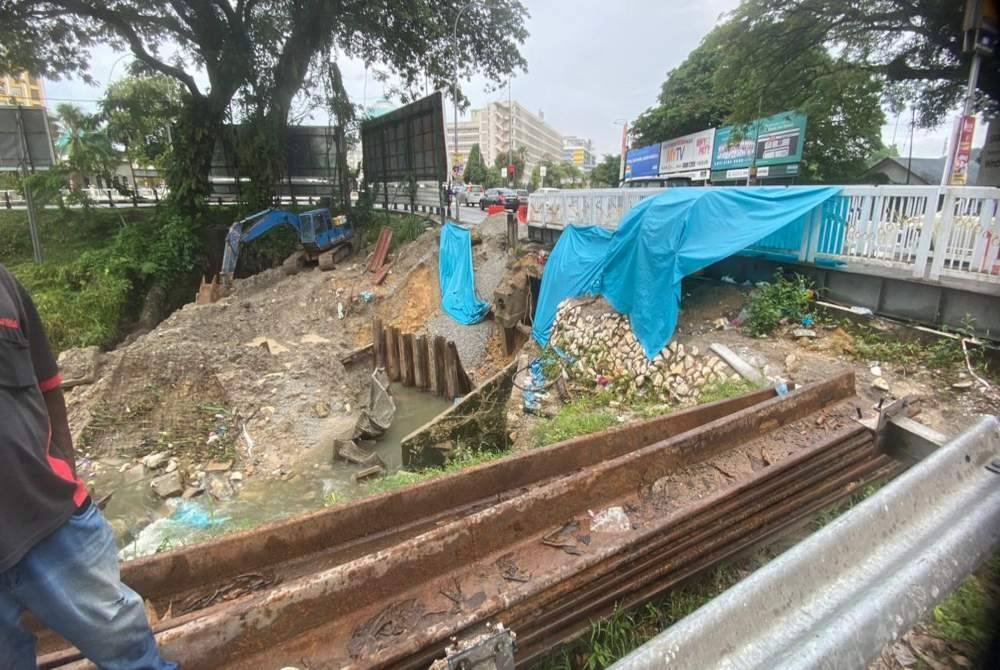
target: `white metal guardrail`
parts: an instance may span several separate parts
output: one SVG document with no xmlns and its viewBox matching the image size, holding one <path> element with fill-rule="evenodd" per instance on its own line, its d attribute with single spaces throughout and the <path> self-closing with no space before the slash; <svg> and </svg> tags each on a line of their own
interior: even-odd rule
<svg viewBox="0 0 1000 670">
<path fill-rule="evenodd" d="M 767 237 L 749 250 L 793 261 L 834 265 L 880 267 L 920 279 L 938 280 L 943 277 L 995 284 L 1000 292 L 1000 189 L 982 187 L 889 186 L 844 186 L 840 195 L 830 200 L 817 212 Z M 602 189 L 540 193 L 529 196 L 528 224 L 534 227 L 559 229 L 571 224 L 602 226 L 613 230 L 625 212 L 644 198 L 661 193 L 667 189 Z"/>
<path fill-rule="evenodd" d="M 611 670 L 639 670 L 668 668 L 708 670 L 797 670 L 866 668 L 885 646 L 904 634 L 1000 546 L 1000 420 L 986 416 L 970 429 L 936 451 L 865 501 L 616 663 Z"/>
</svg>

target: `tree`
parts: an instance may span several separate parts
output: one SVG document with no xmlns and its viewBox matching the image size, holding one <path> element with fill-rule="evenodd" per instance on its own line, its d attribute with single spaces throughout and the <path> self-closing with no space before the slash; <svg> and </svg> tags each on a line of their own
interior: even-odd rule
<svg viewBox="0 0 1000 670">
<path fill-rule="evenodd" d="M 62 167 L 68 177 L 70 189 L 75 192 L 82 186 L 86 177 L 94 176 L 110 182 L 110 175 L 114 173 L 120 160 L 107 135 L 99 126 L 99 116 L 85 113 L 78 107 L 63 102 L 55 108 L 62 131 L 55 144 L 65 158 Z"/>
<path fill-rule="evenodd" d="M 101 116 L 107 121 L 107 135 L 114 142 L 123 146 L 129 162 L 144 165 L 153 165 L 161 169 L 166 167 L 171 156 L 170 127 L 176 124 L 183 106 L 181 87 L 175 79 L 160 74 L 140 75 L 115 81 L 108 86 L 101 104 Z"/>
<path fill-rule="evenodd" d="M 255 128 L 253 137 L 262 151 L 257 161 L 270 164 L 281 161 L 279 137 L 288 121 L 294 96 L 338 54 L 380 63 L 399 78 L 405 95 L 427 81 L 440 88 L 452 80 L 455 61 L 466 76 L 479 69 L 487 78 L 498 79 L 525 65 L 518 48 L 528 34 L 523 26 L 526 11 L 519 0 L 499 0 L 471 5 L 466 11 L 466 28 L 452 41 L 451 26 L 464 3 L 460 0 L 384 0 L 380 2 L 336 2 L 332 0 L 296 0 L 289 2 L 242 0 L 178 0 L 168 3 L 145 0 L 5 0 L 0 7 L 0 70 L 25 70 L 40 75 L 80 74 L 86 79 L 89 47 L 102 42 L 130 52 L 146 69 L 176 79 L 185 88 L 184 103 L 173 136 L 173 157 L 168 174 L 173 196 L 181 210 L 194 215 L 209 192 L 208 177 L 214 145 L 238 93 L 244 119 Z M 195 65 L 207 75 L 208 88 L 201 86 L 193 74 Z"/>
<path fill-rule="evenodd" d="M 482 156 L 479 144 L 475 143 L 470 150 L 465 170 L 463 174 L 463 181 L 467 184 L 476 184 L 483 185 L 487 180 L 487 168 Z"/>
<path fill-rule="evenodd" d="M 890 95 L 914 101 L 923 126 L 935 125 L 961 100 L 968 78 L 971 57 L 961 52 L 964 3 L 958 0 L 871 0 L 863 2 L 845 2 L 841 0 L 745 0 L 731 17 L 735 28 L 732 47 L 764 71 L 778 72 L 790 61 L 817 48 L 826 48 L 841 54 L 842 59 L 882 78 Z M 979 109 L 987 112 L 996 111 L 1000 105 L 1000 57 L 984 58 L 977 85 L 980 94 Z"/>
<path fill-rule="evenodd" d="M 605 155 L 600 162 L 595 165 L 590 174 L 591 186 L 596 188 L 601 187 L 616 187 L 619 185 L 620 167 L 620 153 L 615 155 Z"/>
<path fill-rule="evenodd" d="M 822 45 L 798 54 L 782 67 L 760 67 L 748 51 L 749 47 L 738 39 L 739 27 L 731 21 L 714 29 L 679 67 L 670 72 L 662 87 L 657 106 L 643 113 L 634 126 L 639 145 L 651 144 L 715 126 L 735 124 L 739 133 L 750 132 L 749 121 L 793 109 L 807 115 L 808 122 L 801 175 L 805 181 L 843 182 L 852 178 L 865 169 L 865 159 L 881 146 L 881 128 L 885 118 L 881 108 L 879 82 L 868 71 L 842 59 L 834 59 Z"/>
</svg>

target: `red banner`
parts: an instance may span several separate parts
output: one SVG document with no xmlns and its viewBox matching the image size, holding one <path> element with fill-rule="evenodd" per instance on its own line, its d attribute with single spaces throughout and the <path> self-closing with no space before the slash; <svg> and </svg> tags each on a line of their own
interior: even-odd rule
<svg viewBox="0 0 1000 670">
<path fill-rule="evenodd" d="M 955 152 L 952 173 L 949 181 L 950 185 L 963 185 L 967 184 L 968 168 L 971 157 L 972 144 L 975 128 L 975 116 L 969 115 L 961 119 Z"/>
</svg>

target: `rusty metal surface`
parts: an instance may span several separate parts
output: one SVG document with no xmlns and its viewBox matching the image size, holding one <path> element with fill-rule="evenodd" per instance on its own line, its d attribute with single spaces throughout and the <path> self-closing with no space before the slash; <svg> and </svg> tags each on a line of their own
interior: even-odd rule
<svg viewBox="0 0 1000 670">
<path fill-rule="evenodd" d="M 382 269 L 386 259 L 392 239 L 393 233 L 392 229 L 388 227 L 383 227 L 381 231 L 372 257 L 367 267 L 367 271 L 377 273 Z"/>
<path fill-rule="evenodd" d="M 778 398 L 770 392 L 710 405 L 512 457 L 445 478 L 283 524 L 194 549 L 225 556 L 226 551 L 287 570 L 288 578 L 264 591 L 178 618 L 157 634 L 165 653 L 189 668 L 256 668 L 306 663 L 311 667 L 420 667 L 441 654 L 451 635 L 473 631 L 488 621 L 501 621 L 516 632 L 529 657 L 576 633 L 590 616 L 599 616 L 619 601 L 635 603 L 777 532 L 852 490 L 851 486 L 889 473 L 895 463 L 874 449 L 872 433 L 853 421 L 861 406 L 853 399 L 853 374 L 847 373 Z M 190 569 L 193 550 L 139 565 L 167 580 L 172 571 L 197 584 Z M 628 529 L 602 533 L 594 524 L 594 514 L 619 506 L 628 517 Z M 247 546 L 262 543 L 266 558 L 253 555 Z M 350 531 L 340 544 L 328 541 L 341 529 Z M 358 535 L 357 523 L 373 535 Z M 241 563 L 242 572 L 258 568 Z"/>
</svg>

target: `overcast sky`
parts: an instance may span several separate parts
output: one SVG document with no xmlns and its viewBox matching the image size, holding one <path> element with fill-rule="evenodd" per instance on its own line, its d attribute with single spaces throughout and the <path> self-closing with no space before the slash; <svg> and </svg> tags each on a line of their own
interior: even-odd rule
<svg viewBox="0 0 1000 670">
<path fill-rule="evenodd" d="M 598 154 L 619 152 L 621 128 L 615 120 L 633 118 L 655 103 L 658 91 L 669 70 L 682 62 L 725 13 L 739 4 L 734 0 L 525 0 L 531 16 L 528 22 L 529 35 L 522 52 L 528 64 L 528 73 L 517 75 L 512 82 L 512 97 L 532 112 L 544 111 L 545 119 L 561 133 L 591 138 Z M 99 47 L 92 55 L 91 75 L 101 84 L 93 87 L 77 80 L 48 81 L 45 85 L 50 107 L 66 99 L 91 109 L 101 96 L 104 82 L 124 76 L 130 57 Z M 384 89 L 359 62 L 342 63 L 346 87 L 354 102 L 371 104 L 383 95 Z M 943 155 L 947 130 L 943 128 L 915 131 L 912 154 L 931 158 Z M 894 139 L 903 156 L 908 152 L 909 114 L 897 122 L 893 117 L 883 129 L 883 140 L 888 144 Z M 480 77 L 462 84 L 475 107 L 493 100 L 506 98 L 508 92 L 488 92 L 488 82 Z M 981 146 L 985 136 L 983 124 L 977 124 L 975 146 Z M 446 112 L 449 124 L 453 113 L 449 103 Z"/>
</svg>

